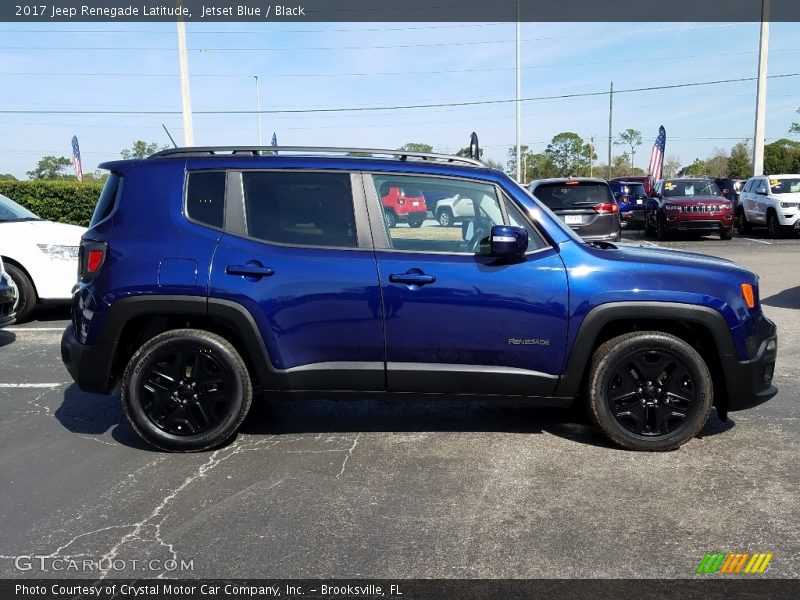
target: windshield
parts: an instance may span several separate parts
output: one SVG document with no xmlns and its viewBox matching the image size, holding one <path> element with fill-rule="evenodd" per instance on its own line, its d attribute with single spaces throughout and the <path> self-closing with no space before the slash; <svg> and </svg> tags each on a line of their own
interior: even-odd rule
<svg viewBox="0 0 800 600">
<path fill-rule="evenodd" d="M 683 197 L 706 196 L 721 196 L 719 189 L 715 183 L 701 180 L 675 180 L 673 181 L 666 181 L 664 184 L 663 196 L 668 197 Z"/>
<path fill-rule="evenodd" d="M 0 193 L 0 221 L 39 220 L 36 215 Z"/>
<path fill-rule="evenodd" d="M 800 177 L 796 178 L 770 179 L 771 194 L 779 194 L 800 193 Z"/>
<path fill-rule="evenodd" d="M 644 185 L 639 183 L 640 184 L 628 184 L 624 185 L 624 193 L 631 195 L 644 196 L 646 195 Z"/>
<path fill-rule="evenodd" d="M 603 183 L 589 182 L 565 182 L 561 183 L 548 183 L 537 186 L 532 194 L 552 210 L 577 208 L 595 205 L 599 203 L 614 203 L 615 201 L 608 185 Z"/>
</svg>

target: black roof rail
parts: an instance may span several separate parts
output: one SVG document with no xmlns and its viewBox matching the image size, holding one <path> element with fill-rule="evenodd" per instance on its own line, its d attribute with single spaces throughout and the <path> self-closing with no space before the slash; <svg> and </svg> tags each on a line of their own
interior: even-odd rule
<svg viewBox="0 0 800 600">
<path fill-rule="evenodd" d="M 465 164 L 475 166 L 486 167 L 482 162 L 469 158 L 458 156 L 434 153 L 412 152 L 399 150 L 360 148 L 318 147 L 289 146 L 204 146 L 202 147 L 182 147 L 166 149 L 153 154 L 148 158 L 181 157 L 223 156 L 249 155 L 254 156 L 260 156 L 282 152 L 296 154 L 312 155 L 337 154 L 351 154 L 353 158 L 361 157 L 368 158 L 385 156 L 390 157 L 395 157 L 399 160 L 404 161 L 410 158 L 416 159 Z"/>
</svg>

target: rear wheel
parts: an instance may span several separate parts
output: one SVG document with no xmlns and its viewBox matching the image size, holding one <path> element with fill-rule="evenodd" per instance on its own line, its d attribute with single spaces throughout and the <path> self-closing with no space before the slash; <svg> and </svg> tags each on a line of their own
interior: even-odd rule
<svg viewBox="0 0 800 600">
<path fill-rule="evenodd" d="M 397 223 L 397 219 L 395 215 L 392 211 L 386 210 L 384 214 L 384 218 L 385 222 L 387 228 L 390 229 L 395 227 Z"/>
<path fill-rule="evenodd" d="M 14 265 L 10 264 L 5 264 L 5 268 L 6 272 L 10 278 L 12 286 L 16 288 L 16 294 L 17 298 L 13 309 L 16 314 L 16 322 L 20 323 L 26 321 L 30 316 L 36 304 L 37 300 L 36 292 L 32 282 L 25 272 Z"/>
<path fill-rule="evenodd" d="M 439 211 L 437 220 L 442 227 L 448 227 L 452 225 L 454 221 L 452 211 L 448 208 L 444 208 Z"/>
<path fill-rule="evenodd" d="M 246 366 L 235 348 L 224 338 L 203 330 L 179 329 L 163 333 L 146 342 L 130 359 L 121 382 L 121 395 L 125 412 L 135 431 L 147 442 L 163 450 L 188 452 L 206 450 L 219 446 L 234 436 L 250 407 L 252 400 L 252 386 Z"/>
<path fill-rule="evenodd" d="M 415 216 L 413 217 L 409 217 L 408 220 L 409 226 L 412 228 L 420 228 L 424 221 L 424 217 Z"/>
<path fill-rule="evenodd" d="M 588 398 L 590 413 L 595 424 L 616 444 L 631 450 L 662 451 L 675 449 L 698 434 L 707 420 L 713 402 L 713 389 L 711 376 L 704 360 L 691 346 L 679 338 L 663 332 L 650 331 L 624 334 L 606 342 L 595 351 L 591 361 L 588 386 Z"/>
<path fill-rule="evenodd" d="M 751 232 L 751 228 L 750 223 L 748 222 L 743 208 L 739 207 L 737 210 L 735 220 L 735 225 L 738 235 L 744 235 Z"/>
</svg>

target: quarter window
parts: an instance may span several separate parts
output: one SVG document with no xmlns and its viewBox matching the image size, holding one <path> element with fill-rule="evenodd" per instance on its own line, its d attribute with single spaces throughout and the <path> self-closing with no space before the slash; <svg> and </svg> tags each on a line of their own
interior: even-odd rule
<svg viewBox="0 0 800 600">
<path fill-rule="evenodd" d="M 350 248 L 357 247 L 357 242 L 350 175 L 337 173 L 316 173 L 262 172 L 255 171 L 242 173 L 247 231 L 250 236 L 269 242 L 288 245 L 338 247 Z"/>
<path fill-rule="evenodd" d="M 206 172 L 193 172 L 189 174 L 186 207 L 188 217 L 196 221 L 215 228 L 222 228 L 224 220 L 224 208 L 226 175 L 225 171 L 210 171 Z"/>
</svg>

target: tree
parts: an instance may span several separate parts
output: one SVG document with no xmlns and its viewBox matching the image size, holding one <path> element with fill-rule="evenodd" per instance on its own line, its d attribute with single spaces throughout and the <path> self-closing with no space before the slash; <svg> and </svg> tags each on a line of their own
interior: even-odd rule
<svg viewBox="0 0 800 600">
<path fill-rule="evenodd" d="M 433 146 L 423 143 L 415 143 L 406 143 L 397 150 L 411 152 L 433 153 Z"/>
<path fill-rule="evenodd" d="M 70 177 L 63 171 L 72 165 L 71 160 L 65 157 L 56 157 L 52 155 L 48 155 L 40 159 L 34 169 L 26 173 L 30 179 L 64 179 Z"/>
<path fill-rule="evenodd" d="M 727 177 L 729 170 L 729 159 L 727 153 L 722 149 L 719 148 L 714 150 L 711 156 L 704 161 L 705 167 L 705 174 L 712 177 L 719 178 Z"/>
<path fill-rule="evenodd" d="M 796 122 L 793 122 L 789 129 L 789 134 L 792 135 L 796 134 L 800 134 L 800 123 Z M 800 113 L 800 108 L 798 108 L 797 112 Z"/>
<path fill-rule="evenodd" d="M 663 177 L 669 178 L 675 176 L 681 167 L 680 161 L 677 155 L 670 155 L 666 160 L 663 166 L 662 173 Z"/>
<path fill-rule="evenodd" d="M 155 142 L 146 142 L 142 140 L 136 140 L 130 149 L 123 149 L 120 153 L 124 159 L 140 159 L 145 158 L 161 150 L 169 148 L 168 145 L 159 146 L 159 144 Z"/>
<path fill-rule="evenodd" d="M 705 161 L 699 158 L 695 158 L 695 160 L 689 165 L 684 167 L 678 172 L 678 176 L 700 177 L 707 175 L 707 169 Z"/>
<path fill-rule="evenodd" d="M 14 175 L 6 173 L 2 174 L 0 174 L 0 180 L 9 180 L 16 181 L 17 179 Z"/>
<path fill-rule="evenodd" d="M 472 156 L 471 147 L 465 147 L 458 150 L 454 155 L 467 158 L 471 158 Z M 482 159 L 484 153 L 484 149 L 480 147 L 479 152 L 480 158 Z"/>
<path fill-rule="evenodd" d="M 555 168 L 557 177 L 577 176 L 588 174 L 589 168 L 589 162 L 597 159 L 596 155 L 592 152 L 591 145 L 586 143 L 578 134 L 571 132 L 562 132 L 553 137 L 544 152 L 544 153 Z"/>
<path fill-rule="evenodd" d="M 617 139 L 614 142 L 615 145 L 626 145 L 630 147 L 630 156 L 631 164 L 630 162 L 631 169 L 634 169 L 635 149 L 638 146 L 642 144 L 642 139 L 641 132 L 637 130 L 629 128 L 619 134 Z"/>
<path fill-rule="evenodd" d="M 750 150 L 746 142 L 739 142 L 732 147 L 728 161 L 728 169 L 727 176 L 732 178 L 745 179 L 749 178 L 753 171 L 751 161 Z"/>
<path fill-rule="evenodd" d="M 765 174 L 791 173 L 796 173 L 800 171 L 800 142 L 783 138 L 765 146 L 764 161 L 764 170 Z"/>
</svg>

